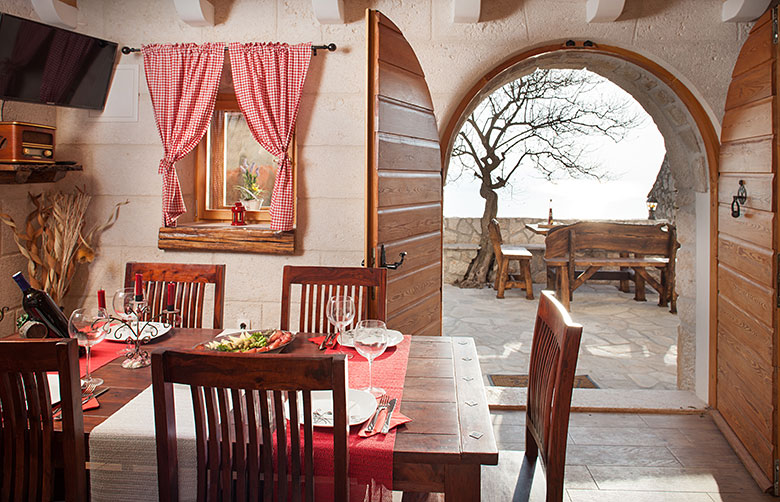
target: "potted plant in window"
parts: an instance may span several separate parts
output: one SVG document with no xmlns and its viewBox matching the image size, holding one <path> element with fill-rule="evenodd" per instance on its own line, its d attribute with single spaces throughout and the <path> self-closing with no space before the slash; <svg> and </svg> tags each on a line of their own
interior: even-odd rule
<svg viewBox="0 0 780 502">
<path fill-rule="evenodd" d="M 250 166 L 245 158 L 243 158 L 239 167 L 241 174 L 240 176 L 241 184 L 236 186 L 240 194 L 241 201 L 247 210 L 259 211 L 263 204 L 266 190 L 260 188 L 256 180 L 261 169 L 253 162 Z"/>
</svg>

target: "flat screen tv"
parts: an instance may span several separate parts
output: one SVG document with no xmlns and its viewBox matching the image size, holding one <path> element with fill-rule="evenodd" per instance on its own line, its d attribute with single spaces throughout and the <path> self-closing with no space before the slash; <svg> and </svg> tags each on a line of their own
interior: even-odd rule
<svg viewBox="0 0 780 502">
<path fill-rule="evenodd" d="M 117 49 L 117 43 L 107 41 L 6 14 L 0 12 L 0 99 L 21 101 L 99 110 L 103 109 L 112 76 Z"/>
</svg>

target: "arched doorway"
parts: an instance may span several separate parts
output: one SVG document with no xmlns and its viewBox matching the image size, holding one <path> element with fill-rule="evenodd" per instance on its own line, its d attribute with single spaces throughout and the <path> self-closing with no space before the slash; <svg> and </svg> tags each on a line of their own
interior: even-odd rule
<svg viewBox="0 0 780 502">
<path fill-rule="evenodd" d="M 585 68 L 612 81 L 634 97 L 654 120 L 664 138 L 674 183 L 678 190 L 676 220 L 681 248 L 678 254 L 678 281 L 680 328 L 678 334 L 678 385 L 680 389 L 694 390 L 703 401 L 708 399 L 711 286 L 712 266 L 710 246 L 716 229 L 713 208 L 717 206 L 717 161 L 719 150 L 718 135 L 707 112 L 690 89 L 669 71 L 646 57 L 618 47 L 597 45 L 591 42 L 568 41 L 561 44 L 547 45 L 531 49 L 508 59 L 485 74 L 466 94 L 443 126 L 441 137 L 443 167 L 446 175 L 453 139 L 465 119 L 484 97 L 506 83 L 531 72 L 537 68 Z"/>
</svg>

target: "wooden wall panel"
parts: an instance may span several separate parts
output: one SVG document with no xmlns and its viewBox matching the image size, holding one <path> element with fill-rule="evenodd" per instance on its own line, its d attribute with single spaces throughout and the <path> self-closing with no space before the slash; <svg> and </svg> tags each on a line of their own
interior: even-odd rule
<svg viewBox="0 0 780 502">
<path fill-rule="evenodd" d="M 440 230 L 441 222 L 441 204 L 427 204 L 429 205 L 408 208 L 384 209 L 377 212 L 379 229 L 378 238 L 380 242 L 386 242 L 404 239 L 414 235 L 433 233 Z"/>
<path fill-rule="evenodd" d="M 766 272 L 772 269 L 772 262 L 773 254 L 770 249 L 763 248 L 738 240 L 725 234 L 721 234 L 718 244 L 718 252 L 719 262 L 724 264 L 735 270 L 739 270 L 743 274 L 753 280 L 771 289 L 774 284 L 772 276 Z"/>
<path fill-rule="evenodd" d="M 378 36 L 381 44 L 378 56 L 378 60 L 405 69 L 418 75 L 424 77 L 424 73 L 412 48 L 404 38 L 402 34 L 394 28 L 385 23 L 380 23 Z"/>
<path fill-rule="evenodd" d="M 726 234 L 767 249 L 773 249 L 774 221 L 774 217 L 773 213 L 761 211 L 755 211 L 745 207 L 741 211 L 742 215 L 738 218 L 731 217 L 731 206 L 720 205 L 718 212 L 718 229 L 721 234 Z"/>
<path fill-rule="evenodd" d="M 393 97 L 393 98 L 419 107 L 431 111 L 430 106 L 431 104 L 426 91 L 425 79 L 419 75 L 401 68 L 381 62 L 378 67 L 379 71 L 379 95 Z"/>
<path fill-rule="evenodd" d="M 440 153 L 438 142 L 387 134 L 377 133 L 378 170 L 408 170 L 441 173 Z"/>
<path fill-rule="evenodd" d="M 726 109 L 732 109 L 752 102 L 772 97 L 772 61 L 767 62 L 741 75 L 734 80 L 728 91 L 726 102 Z"/>
<path fill-rule="evenodd" d="M 441 266 L 436 264 L 426 268 L 404 275 L 396 275 L 392 280 L 388 280 L 387 289 L 387 300 L 388 308 L 392 308 L 392 310 L 401 310 L 407 306 L 417 301 L 422 297 L 429 297 L 435 294 L 440 290 L 441 276 Z"/>
<path fill-rule="evenodd" d="M 395 172 L 383 170 L 379 172 L 379 189 L 378 194 L 380 207 L 384 207 L 404 204 L 412 199 L 419 203 L 430 203 L 442 200 L 442 193 L 441 178 L 440 173 Z"/>
<path fill-rule="evenodd" d="M 772 329 L 740 309 L 724 297 L 718 298 L 719 319 L 718 330 L 732 337 L 737 343 L 744 344 L 755 356 L 755 363 L 763 362 L 770 368 L 773 358 Z"/>
<path fill-rule="evenodd" d="M 771 173 L 761 174 L 747 174 L 741 173 L 735 174 L 721 173 L 718 185 L 718 197 L 721 204 L 730 206 L 739 188 L 739 180 L 744 181 L 744 186 L 748 195 L 744 207 L 766 211 L 772 211 L 774 207 L 773 195 L 774 177 Z"/>
<path fill-rule="evenodd" d="M 773 59 L 774 48 L 772 42 L 772 33 L 770 19 L 766 14 L 756 21 L 750 35 L 743 45 L 738 59 L 732 73 L 732 77 L 736 77 L 752 69 L 761 64 Z"/>
<path fill-rule="evenodd" d="M 378 120 L 378 131 L 382 132 L 434 141 L 438 140 L 438 133 L 435 118 L 430 112 L 415 108 L 400 102 L 390 101 L 380 96 L 377 106 L 379 115 Z"/>
<path fill-rule="evenodd" d="M 773 133 L 772 124 L 772 98 L 768 98 L 753 103 L 730 110 L 724 117 L 723 122 L 721 140 L 723 142 L 743 140 L 744 139 L 768 136 Z"/>
<path fill-rule="evenodd" d="M 721 263 L 718 268 L 719 272 L 718 278 L 719 294 L 738 307 L 738 308 L 769 326 L 773 317 L 774 309 L 774 293 L 773 289 L 762 286 L 740 275 L 736 271 L 729 269 Z"/>
<path fill-rule="evenodd" d="M 754 140 L 750 140 L 739 142 L 732 142 L 721 144 L 719 164 L 721 173 L 744 173 L 755 172 L 772 173 L 772 148 L 773 140 L 771 137 Z"/>
<path fill-rule="evenodd" d="M 395 262 L 399 260 L 399 253 L 406 251 L 407 255 L 404 260 L 404 264 L 397 270 L 388 269 L 388 280 L 392 280 L 397 275 L 403 275 L 409 273 L 410 270 L 416 270 L 426 267 L 440 259 L 442 250 L 441 243 L 441 235 L 437 232 L 419 235 L 411 238 L 398 241 L 386 245 L 385 249 L 388 262 Z"/>
<path fill-rule="evenodd" d="M 772 405 L 772 372 L 771 365 L 762 364 L 763 360 L 755 358 L 756 354 L 741 342 L 741 337 L 733 337 L 724 330 L 719 330 L 719 345 L 723 350 L 721 355 L 722 371 L 730 376 L 730 385 L 744 389 L 753 396 L 752 400 L 756 408 L 760 412 L 758 416 L 762 426 L 760 430 L 766 439 L 771 439 Z"/>
</svg>

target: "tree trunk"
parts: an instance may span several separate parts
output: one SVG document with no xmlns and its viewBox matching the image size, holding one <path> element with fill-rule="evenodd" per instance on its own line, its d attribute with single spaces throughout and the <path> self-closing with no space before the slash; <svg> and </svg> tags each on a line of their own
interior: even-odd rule
<svg viewBox="0 0 780 502">
<path fill-rule="evenodd" d="M 480 247 L 476 257 L 471 262 L 464 276 L 456 285 L 462 288 L 482 288 L 488 281 L 488 275 L 493 264 L 494 253 L 492 244 L 490 240 L 488 226 L 491 220 L 497 216 L 497 209 L 498 197 L 495 191 L 483 181 L 480 191 L 480 195 L 486 200 L 483 215 L 480 221 L 481 232 L 480 241 Z"/>
</svg>

